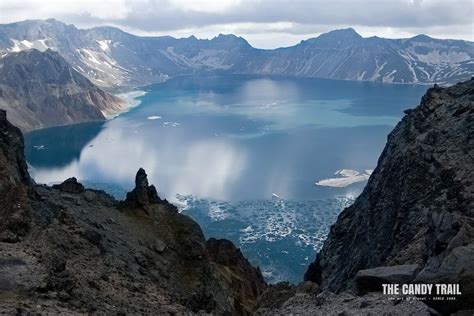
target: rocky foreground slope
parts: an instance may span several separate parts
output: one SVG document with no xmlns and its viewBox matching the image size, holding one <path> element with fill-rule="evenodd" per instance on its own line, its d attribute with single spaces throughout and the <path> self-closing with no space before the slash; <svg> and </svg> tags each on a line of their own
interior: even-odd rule
<svg viewBox="0 0 474 316">
<path fill-rule="evenodd" d="M 43 52 L 33 49 L 9 54 L 0 59 L 0 108 L 8 111 L 10 120 L 24 131 L 53 126 L 92 121 L 104 120 L 106 116 L 125 109 L 127 105 L 126 102 L 100 89 L 75 70 L 56 52 L 49 50 Z"/>
<path fill-rule="evenodd" d="M 264 281 L 260 269 L 252 267 L 239 250 L 230 241 L 213 239 L 205 240 L 199 226 L 187 216 L 179 214 L 174 206 L 159 198 L 155 187 L 148 184 L 146 172 L 142 169 L 137 172 L 135 189 L 128 193 L 125 201 L 118 201 L 104 192 L 85 188 L 73 178 L 52 187 L 34 184 L 29 176 L 23 151 L 24 147 L 21 132 L 7 121 L 5 111 L 0 110 L 0 314 L 32 313 L 75 314 L 189 314 L 206 312 L 232 315 L 290 313 L 306 315 L 326 315 L 351 310 L 357 311 L 362 308 L 368 313 L 392 312 L 396 314 L 416 313 L 420 315 L 429 315 L 429 309 L 422 302 L 403 302 L 396 305 L 379 295 L 354 296 L 349 294 L 336 296 L 326 291 L 321 294 L 317 283 L 307 282 L 297 287 L 281 284 L 269 287 Z"/>
<path fill-rule="evenodd" d="M 159 198 L 154 186 L 149 186 L 146 173 L 141 168 L 137 173 L 135 189 L 128 194 L 125 201 L 119 202 L 104 192 L 86 189 L 73 178 L 52 187 L 35 185 L 29 177 L 23 151 L 23 140 L 20 130 L 6 121 L 6 112 L 0 109 L 0 314 L 35 312 L 58 314 L 95 313 L 103 314 L 146 313 L 152 314 L 185 313 L 202 311 L 243 315 L 252 312 L 257 297 L 266 287 L 259 269 L 252 267 L 239 250 L 229 241 L 212 239 L 206 241 L 198 224 L 186 216 L 179 214 L 174 206 Z"/>
<path fill-rule="evenodd" d="M 352 206 L 345 209 L 331 228 L 330 233 L 322 249 L 304 277 L 319 284 L 322 289 L 337 292 L 352 289 L 361 292 L 381 289 L 381 283 L 459 283 L 463 294 L 452 302 L 426 302 L 444 313 L 460 309 L 474 309 L 474 79 L 446 88 L 435 87 L 428 90 L 417 109 L 405 111 L 407 114 L 389 135 L 387 144 L 365 189 Z"/>
</svg>

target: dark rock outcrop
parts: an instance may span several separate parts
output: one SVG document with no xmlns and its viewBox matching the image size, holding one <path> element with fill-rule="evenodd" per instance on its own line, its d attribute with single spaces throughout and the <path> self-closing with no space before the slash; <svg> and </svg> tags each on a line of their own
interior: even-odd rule
<svg viewBox="0 0 474 316">
<path fill-rule="evenodd" d="M 53 188 L 57 189 L 64 192 L 73 193 L 80 193 L 85 191 L 85 190 L 84 186 L 80 183 L 79 183 L 75 177 L 73 177 L 64 181 L 63 183 L 59 184 L 53 185 Z"/>
<path fill-rule="evenodd" d="M 224 239 L 218 239 L 210 238 L 206 243 L 209 258 L 220 275 L 223 275 L 228 281 L 227 287 L 222 289 L 221 293 L 215 293 L 215 295 L 220 295 L 224 297 L 228 297 L 228 293 L 237 292 L 237 301 L 233 297 L 235 309 L 238 314 L 245 314 L 252 311 L 256 304 L 257 297 L 266 289 L 266 284 L 259 268 L 253 267 L 243 255 L 239 249 L 235 247 L 231 241 Z M 234 302 L 239 302 L 238 305 Z"/>
<path fill-rule="evenodd" d="M 177 212 L 174 206 L 159 198 L 153 186 L 149 186 L 145 171 L 141 168 L 137 174 L 135 190 L 129 194 L 126 202 L 119 202 L 104 192 L 84 188 L 74 177 L 52 187 L 34 184 L 29 178 L 23 152 L 23 139 L 20 131 L 6 120 L 5 111 L 0 112 L 0 314 L 34 313 L 65 314 L 95 313 L 103 314 L 183 314 L 202 311 L 220 314 L 250 314 L 253 310 L 257 296 L 267 287 L 259 270 L 251 266 L 238 249 L 228 241 L 211 239 L 207 243 L 199 226 L 190 218 Z"/>
<path fill-rule="evenodd" d="M 257 309 L 256 313 L 259 314 L 275 313 L 275 311 L 281 308 L 287 301 L 292 299 L 295 296 L 303 296 L 310 300 L 316 300 L 316 296 L 321 293 L 317 284 L 310 281 L 306 281 L 297 285 L 293 285 L 288 282 L 281 282 L 269 285 L 263 293 L 258 298 L 256 307 Z"/>
<path fill-rule="evenodd" d="M 386 296 L 379 293 L 372 293 L 362 296 L 357 296 L 348 292 L 341 293 L 337 295 L 326 290 L 315 296 L 315 295 L 304 293 L 297 293 L 286 301 L 277 309 L 261 309 L 257 310 L 256 315 L 283 315 L 338 316 L 362 316 L 385 315 L 402 316 L 411 315 L 428 316 L 437 315 L 437 313 L 422 302 L 415 300 L 398 300 L 394 301 L 388 300 Z"/>
<path fill-rule="evenodd" d="M 0 219 L 0 241 L 12 241 L 17 239 L 18 237 L 26 234 L 29 228 L 29 220 L 28 220 L 30 208 L 28 198 L 28 190 L 31 180 L 28 173 L 24 152 L 24 148 L 23 137 L 19 129 L 9 123 L 6 114 L 5 110 L 0 110 Z"/>
<path fill-rule="evenodd" d="M 127 193 L 126 198 L 123 204 L 129 206 L 139 207 L 147 209 L 150 204 L 155 204 L 163 202 L 158 196 L 157 191 L 154 185 L 149 185 L 147 175 L 144 169 L 140 168 L 136 174 L 135 183 L 135 187 L 132 191 Z"/>
<path fill-rule="evenodd" d="M 380 291 L 382 284 L 389 284 L 387 283 L 397 284 L 410 283 L 414 278 L 418 269 L 418 264 L 409 264 L 407 265 L 401 265 L 382 267 L 378 267 L 370 269 L 360 270 L 356 275 L 354 281 L 355 281 L 356 289 L 359 294 L 364 294 L 373 291 Z"/>
<path fill-rule="evenodd" d="M 53 126 L 84 122 L 104 120 L 106 115 L 125 109 L 126 103 L 120 99 L 102 90 L 93 84 L 86 78 L 75 70 L 56 52 L 49 50 L 43 52 L 34 49 L 13 53 L 9 53 L 4 57 L 0 59 L 0 108 L 7 110 L 10 121 L 24 131 Z"/>
<path fill-rule="evenodd" d="M 415 282 L 444 283 L 460 283 L 463 295 L 452 303 L 442 302 L 448 311 L 473 307 L 474 286 L 474 187 L 474 79 L 446 88 L 435 87 L 428 90 L 418 107 L 410 111 L 389 135 L 387 144 L 365 189 L 353 204 L 342 212 L 333 226 L 323 247 L 305 275 L 305 279 L 319 283 L 323 289 L 339 292 L 352 286 L 355 277 L 359 270 L 383 266 L 417 264 L 421 266 L 415 278 Z"/>
</svg>

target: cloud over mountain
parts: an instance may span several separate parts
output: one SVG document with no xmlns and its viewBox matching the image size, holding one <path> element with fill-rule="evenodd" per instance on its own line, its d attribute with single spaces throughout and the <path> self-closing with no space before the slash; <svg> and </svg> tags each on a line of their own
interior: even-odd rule
<svg viewBox="0 0 474 316">
<path fill-rule="evenodd" d="M 211 37 L 220 32 L 233 33 L 244 36 L 257 47 L 273 47 L 296 43 L 300 40 L 336 28 L 354 26 L 365 36 L 378 34 L 387 37 L 408 37 L 420 33 L 424 33 L 435 37 L 473 39 L 472 29 L 473 3 L 469 0 L 412 0 L 390 1 L 356 0 L 352 1 L 332 0 L 299 1 L 297 5 L 288 0 L 261 1 L 241 0 L 207 0 L 201 1 L 179 0 L 137 0 L 133 1 L 113 0 L 100 1 L 80 0 L 74 2 L 29 0 L 20 2 L 12 0 L 4 0 L 0 5 L 0 22 L 5 23 L 21 20 L 52 17 L 81 26 L 93 26 L 107 24 L 115 25 L 138 34 L 147 34 L 185 36 L 195 34 L 199 37 Z"/>
</svg>

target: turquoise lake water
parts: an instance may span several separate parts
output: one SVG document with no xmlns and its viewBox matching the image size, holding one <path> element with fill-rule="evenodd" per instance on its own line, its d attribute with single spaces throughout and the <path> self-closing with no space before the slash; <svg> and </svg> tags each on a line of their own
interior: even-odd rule
<svg viewBox="0 0 474 316">
<path fill-rule="evenodd" d="M 411 85 L 392 85 L 319 79 L 223 75 L 219 76 L 181 77 L 142 88 L 148 93 L 140 98 L 141 105 L 107 122 L 82 124 L 34 131 L 26 135 L 26 153 L 32 175 L 38 183 L 53 183 L 74 176 L 90 187 L 103 189 L 120 198 L 132 188 L 135 174 L 140 166 L 146 169 L 150 182 L 157 186 L 160 195 L 179 205 L 183 212 L 198 221 L 207 237 L 227 238 L 236 243 L 253 264 L 260 266 L 267 280 L 273 282 L 282 280 L 301 281 L 306 268 L 322 245 L 330 226 L 344 207 L 350 205 L 367 182 L 361 181 L 341 187 L 340 178 L 358 179 L 369 176 L 385 144 L 387 135 L 403 115 L 403 110 L 416 106 L 427 87 Z M 323 183 L 333 186 L 315 185 L 319 180 L 334 179 Z M 340 169 L 348 169 L 343 174 L 334 175 Z"/>
</svg>

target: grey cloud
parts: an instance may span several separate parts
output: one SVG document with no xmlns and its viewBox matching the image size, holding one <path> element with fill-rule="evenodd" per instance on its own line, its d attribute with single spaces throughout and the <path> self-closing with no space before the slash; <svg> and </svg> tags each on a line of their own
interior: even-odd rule
<svg viewBox="0 0 474 316">
<path fill-rule="evenodd" d="M 219 24 L 242 23 L 264 23 L 287 22 L 295 23 L 295 28 L 287 31 L 292 33 L 305 32 L 312 28 L 319 29 L 318 25 L 355 25 L 406 28 L 414 28 L 459 25 L 472 25 L 473 9 L 473 2 L 469 0 L 453 0 L 449 1 L 433 0 L 396 1 L 378 0 L 355 0 L 351 1 L 341 0 L 324 1 L 320 0 L 310 1 L 256 1 L 246 0 L 225 12 L 214 13 L 193 11 L 173 6 L 167 1 L 151 1 L 144 2 L 129 1 L 129 13 L 122 19 L 99 19 L 87 14 L 71 14 L 65 17 L 68 21 L 85 24 L 111 23 L 149 32 L 156 32 L 171 31 L 185 28 L 202 27 Z"/>
</svg>

